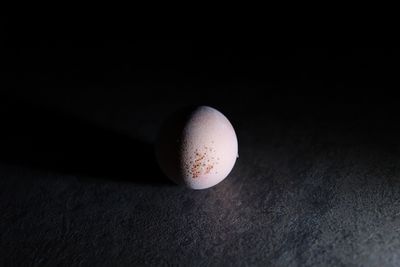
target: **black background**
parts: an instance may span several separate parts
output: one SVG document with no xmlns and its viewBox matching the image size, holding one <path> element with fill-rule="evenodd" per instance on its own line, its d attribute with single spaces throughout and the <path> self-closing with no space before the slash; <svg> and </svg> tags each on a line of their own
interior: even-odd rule
<svg viewBox="0 0 400 267">
<path fill-rule="evenodd" d="M 361 266 L 395 266 L 399 264 L 400 246 L 399 144 L 398 67 L 398 49 L 334 47 L 328 48 L 297 48 L 272 41 L 241 38 L 218 40 L 211 38 L 187 40 L 133 39 L 134 26 L 121 21 L 107 22 L 96 18 L 81 23 L 37 18 L 20 21 L 5 19 L 3 37 L 2 83 L 0 97 L 0 264 L 6 266 L 69 266 L 186 265 Z M 173 184 L 160 172 L 154 160 L 152 146 L 158 129 L 167 116 L 177 109 L 193 104 L 214 106 L 228 117 L 237 131 L 240 157 L 229 177 L 211 190 L 193 191 Z"/>
</svg>

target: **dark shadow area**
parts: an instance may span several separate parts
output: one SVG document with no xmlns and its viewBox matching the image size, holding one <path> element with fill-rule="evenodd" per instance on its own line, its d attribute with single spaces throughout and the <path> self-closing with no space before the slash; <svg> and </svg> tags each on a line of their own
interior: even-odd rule
<svg viewBox="0 0 400 267">
<path fill-rule="evenodd" d="M 68 115 L 56 110 L 34 104 L 22 99 L 18 99 L 14 96 L 0 94 L 0 130 L 0 161 L 41 170 L 48 170 L 67 174 L 82 175 L 93 178 L 117 181 L 123 181 L 141 184 L 158 184 L 173 185 L 170 181 L 163 175 L 156 162 L 153 150 L 153 145 L 94 125 L 89 122 Z"/>
</svg>

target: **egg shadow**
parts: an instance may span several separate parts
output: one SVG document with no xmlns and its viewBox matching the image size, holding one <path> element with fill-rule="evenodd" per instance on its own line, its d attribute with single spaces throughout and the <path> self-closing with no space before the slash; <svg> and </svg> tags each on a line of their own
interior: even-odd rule
<svg viewBox="0 0 400 267">
<path fill-rule="evenodd" d="M 173 185 L 161 171 L 156 162 L 152 144 L 97 126 L 89 122 L 51 108 L 38 105 L 20 99 L 3 97 L 0 103 L 0 119 L 1 123 L 0 144 L 0 162 L 41 170 L 79 176 L 79 178 L 129 182 L 144 185 Z"/>
</svg>

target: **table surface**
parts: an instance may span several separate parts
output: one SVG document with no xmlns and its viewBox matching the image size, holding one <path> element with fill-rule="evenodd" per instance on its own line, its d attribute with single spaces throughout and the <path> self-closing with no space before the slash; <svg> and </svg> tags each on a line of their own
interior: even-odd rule
<svg viewBox="0 0 400 267">
<path fill-rule="evenodd" d="M 0 97 L 1 140 L 0 147 L 0 266 L 77 266 L 135 266 L 139 265 L 224 266 L 398 266 L 400 259 L 400 143 L 396 99 L 375 97 L 354 91 L 350 97 L 345 90 L 335 90 L 334 94 L 281 93 L 294 84 L 319 87 L 309 79 L 272 85 L 243 80 L 205 84 L 191 77 L 182 84 L 161 83 L 155 80 L 128 85 L 124 84 L 109 88 L 88 84 L 79 77 L 76 85 L 71 77 L 45 79 L 50 72 L 28 73 L 21 83 Z M 213 188 L 197 191 L 173 184 L 159 170 L 154 160 L 152 144 L 160 126 L 167 116 L 178 109 L 191 104 L 206 104 L 219 109 L 230 119 L 237 133 L 239 144 L 239 158 L 231 174 L 222 182 Z M 31 84 L 25 80 L 38 74 L 45 76 L 34 78 L 36 88 L 42 83 L 47 89 L 29 91 L 17 89 Z M 110 81 L 121 78 L 119 71 L 107 73 Z M 157 77 L 167 77 L 172 73 L 167 71 Z M 69 82 L 60 86 L 60 79 Z"/>
</svg>

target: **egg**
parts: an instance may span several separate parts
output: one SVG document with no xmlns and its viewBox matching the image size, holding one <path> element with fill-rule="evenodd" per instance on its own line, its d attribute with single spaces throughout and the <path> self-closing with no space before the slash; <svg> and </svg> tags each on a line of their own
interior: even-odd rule
<svg viewBox="0 0 400 267">
<path fill-rule="evenodd" d="M 179 184 L 183 184 L 192 189 L 203 189 L 211 187 L 219 183 L 226 178 L 231 171 L 235 163 L 238 156 L 238 143 L 235 131 L 228 119 L 220 111 L 208 106 L 199 106 L 199 107 L 183 109 L 174 114 L 165 122 L 158 135 L 155 148 L 156 156 L 159 165 L 161 169 L 170 179 Z"/>
</svg>

